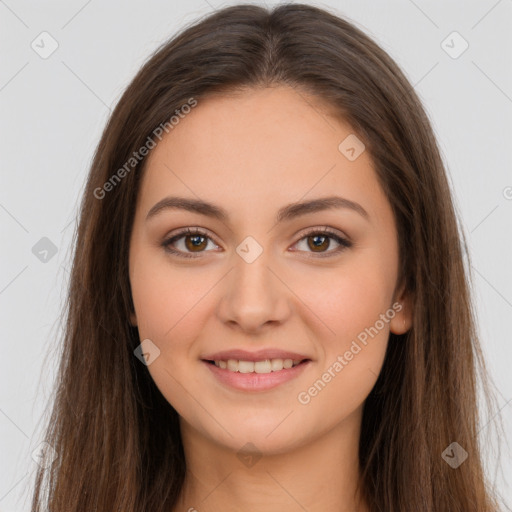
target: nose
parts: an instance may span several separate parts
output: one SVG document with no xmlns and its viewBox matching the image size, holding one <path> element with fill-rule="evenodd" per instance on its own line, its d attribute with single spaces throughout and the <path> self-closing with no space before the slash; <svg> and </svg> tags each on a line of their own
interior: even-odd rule
<svg viewBox="0 0 512 512">
<path fill-rule="evenodd" d="M 282 324 L 288 317 L 291 309 L 290 290 L 283 281 L 275 270 L 269 266 L 264 252 L 250 264 L 236 254 L 234 260 L 234 268 L 226 275 L 217 313 L 222 322 L 231 327 L 247 332 L 255 333 L 265 329 L 269 326 Z"/>
</svg>

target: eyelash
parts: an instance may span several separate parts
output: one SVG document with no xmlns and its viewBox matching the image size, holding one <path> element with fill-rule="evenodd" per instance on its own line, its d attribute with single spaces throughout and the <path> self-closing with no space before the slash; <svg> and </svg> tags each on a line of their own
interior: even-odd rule
<svg viewBox="0 0 512 512">
<path fill-rule="evenodd" d="M 317 258 L 330 257 L 335 254 L 338 254 L 348 248 L 352 247 L 352 243 L 325 226 L 324 228 L 316 229 L 310 231 L 306 233 L 299 239 L 297 243 L 306 238 L 316 235 L 325 236 L 334 240 L 341 245 L 339 248 L 323 253 L 309 253 L 313 255 L 307 257 Z M 201 251 L 194 255 L 171 248 L 170 246 L 178 240 L 188 235 L 192 236 L 199 235 L 213 241 L 213 239 L 206 233 L 200 229 L 196 228 L 187 228 L 163 241 L 161 245 L 163 246 L 166 251 L 179 257 L 188 258 L 195 258 L 200 257 L 201 253 L 207 251 Z"/>
</svg>

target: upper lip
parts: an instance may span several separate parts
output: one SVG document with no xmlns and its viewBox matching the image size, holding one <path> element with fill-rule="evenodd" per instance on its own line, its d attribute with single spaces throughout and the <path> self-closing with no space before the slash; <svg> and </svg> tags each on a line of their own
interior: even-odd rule
<svg viewBox="0 0 512 512">
<path fill-rule="evenodd" d="M 209 361 L 218 361 L 222 360 L 226 361 L 230 359 L 236 360 L 253 361 L 255 362 L 267 359 L 286 359 L 299 360 L 310 359 L 305 355 L 294 352 L 277 349 L 263 349 L 256 351 L 249 351 L 241 349 L 233 349 L 213 353 L 202 356 L 201 359 Z"/>
</svg>

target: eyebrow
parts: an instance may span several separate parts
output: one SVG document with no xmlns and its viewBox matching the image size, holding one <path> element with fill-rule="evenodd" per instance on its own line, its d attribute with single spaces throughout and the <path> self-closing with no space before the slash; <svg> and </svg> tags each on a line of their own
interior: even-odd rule
<svg viewBox="0 0 512 512">
<path fill-rule="evenodd" d="M 369 221 L 369 214 L 360 204 L 345 198 L 337 196 L 330 196 L 311 200 L 292 203 L 281 208 L 278 212 L 276 218 L 277 223 L 288 221 L 303 215 L 320 211 L 344 208 L 354 211 Z M 169 196 L 164 198 L 154 205 L 149 211 L 146 217 L 146 221 L 154 217 L 158 214 L 166 210 L 184 210 L 196 213 L 217 219 L 223 222 L 229 221 L 229 215 L 226 210 L 211 203 L 198 199 L 179 197 L 173 197 Z"/>
</svg>

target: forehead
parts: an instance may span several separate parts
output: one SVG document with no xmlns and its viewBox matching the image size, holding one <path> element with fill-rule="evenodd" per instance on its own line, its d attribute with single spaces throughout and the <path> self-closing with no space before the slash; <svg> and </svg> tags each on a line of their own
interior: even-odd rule
<svg viewBox="0 0 512 512">
<path fill-rule="evenodd" d="M 204 198 L 239 212 L 276 207 L 308 197 L 319 197 L 336 193 L 368 205 L 369 210 L 378 210 L 386 200 L 378 184 L 372 160 L 365 150 L 352 162 L 339 150 L 340 143 L 355 134 L 349 124 L 329 114 L 327 106 L 314 97 L 290 87 L 281 86 L 272 88 L 252 89 L 233 95 L 210 97 L 202 100 L 171 129 L 149 154 L 140 194 L 147 210 L 167 193 Z"/>
</svg>

